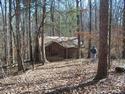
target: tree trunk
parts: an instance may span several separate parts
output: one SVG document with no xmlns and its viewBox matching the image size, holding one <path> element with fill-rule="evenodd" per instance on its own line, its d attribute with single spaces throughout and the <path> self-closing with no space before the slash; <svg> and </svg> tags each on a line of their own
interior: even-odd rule
<svg viewBox="0 0 125 94">
<path fill-rule="evenodd" d="M 98 38 L 100 38 L 99 45 L 99 58 L 98 67 L 97 74 L 95 78 L 95 80 L 99 80 L 104 78 L 107 77 L 107 69 L 108 71 L 107 67 L 107 63 L 108 49 L 108 45 L 107 41 L 108 37 L 107 38 L 108 34 L 108 6 L 109 8 L 108 4 L 109 0 L 100 0 L 100 34 L 99 32 L 100 37 Z"/>
<path fill-rule="evenodd" d="M 51 1 L 51 5 L 50 9 L 51 15 L 52 26 L 52 30 L 51 33 L 52 31 L 52 36 L 56 35 L 55 34 L 55 29 L 54 16 L 54 10 L 55 4 L 55 0 L 53 0 Z"/>
<path fill-rule="evenodd" d="M 61 17 L 62 16 L 58 15 L 58 35 L 60 38 L 61 34 Z M 58 10 L 60 7 L 60 1 L 58 1 Z"/>
<path fill-rule="evenodd" d="M 32 41 L 31 28 L 31 12 L 30 7 L 31 9 L 31 3 L 30 5 L 31 1 L 32 0 L 28 0 L 28 5 L 29 3 L 28 7 L 29 5 L 28 9 L 29 7 L 29 24 L 28 22 L 29 26 L 29 30 L 28 34 L 29 38 L 29 53 L 30 57 L 29 55 L 30 58 L 31 63 L 33 61 L 32 50 Z"/>
<path fill-rule="evenodd" d="M 12 38 L 12 0 L 9 0 L 9 57 L 10 63 L 13 63 L 13 51 Z"/>
<path fill-rule="evenodd" d="M 122 58 L 125 59 L 125 0 L 124 0 L 124 4 L 123 15 L 123 32 L 124 30 L 123 35 L 123 49 L 122 54 Z"/>
<path fill-rule="evenodd" d="M 83 10 L 82 12 L 83 8 L 82 3 L 84 1 L 80 1 L 80 31 L 83 32 L 84 32 L 84 28 L 83 19 Z M 84 35 L 83 36 L 84 38 Z"/>
<path fill-rule="evenodd" d="M 77 58 L 81 58 L 80 47 L 80 36 L 79 32 L 80 28 L 80 18 L 79 5 L 79 0 L 76 0 L 77 15 L 76 14 L 77 18 L 77 27 L 78 37 L 77 35 L 78 41 L 78 53 L 77 56 L 78 54 Z"/>
<path fill-rule="evenodd" d="M 94 0 L 95 4 L 95 30 L 97 33 L 98 28 L 97 30 L 97 0 Z"/>
<path fill-rule="evenodd" d="M 24 0 L 25 14 L 25 45 L 27 45 L 27 47 L 25 49 L 25 57 L 26 61 L 28 59 L 30 59 L 30 52 L 28 51 L 30 51 L 29 38 L 29 18 L 30 20 L 29 15 L 29 3 L 28 5 L 29 1 L 30 0 Z"/>
<path fill-rule="evenodd" d="M 111 47 L 111 37 L 112 25 L 112 0 L 110 0 L 110 11 L 109 24 L 109 42 L 108 55 L 108 68 L 110 68 L 111 64 L 110 58 L 111 56 L 111 49 L 110 51 Z"/>
<path fill-rule="evenodd" d="M 89 12 L 90 10 L 89 15 L 89 20 L 90 18 L 89 25 L 89 32 L 90 36 L 91 36 L 92 26 L 91 21 L 92 23 L 91 19 L 92 21 L 92 9 L 91 0 L 89 0 Z M 91 56 L 91 51 L 90 53 L 91 45 L 91 37 L 90 38 L 89 36 L 88 47 L 88 58 L 92 57 Z"/>
<path fill-rule="evenodd" d="M 22 14 L 22 29 L 21 27 L 22 31 L 22 49 L 21 49 L 23 61 L 24 61 L 26 52 L 25 43 L 25 31 L 26 33 L 25 26 L 25 19 L 26 21 L 25 15 L 25 11 L 23 11 Z M 25 1 L 23 0 L 23 4 L 25 7 Z"/>
<path fill-rule="evenodd" d="M 20 15 L 20 2 L 19 1 L 21 0 L 16 0 L 16 12 L 15 10 L 16 16 L 16 39 L 17 39 L 16 43 L 17 57 L 18 67 L 18 71 L 20 71 L 24 70 L 21 57 L 20 48 L 20 36 L 19 25 L 20 21 L 19 23 Z"/>
<path fill-rule="evenodd" d="M 5 25 L 5 19 L 3 6 L 1 0 L 0 0 L 0 4 L 2 15 L 2 19 L 3 25 L 2 23 L 3 27 L 2 30 L 3 28 L 3 32 L 4 36 L 3 34 L 4 38 L 4 49 L 3 47 L 4 51 L 4 55 L 3 58 L 5 63 L 7 63 L 7 59 L 6 61 L 7 57 L 6 59 L 7 54 L 7 50 L 6 47 L 7 49 L 6 45 L 7 47 L 6 42 L 6 40 L 7 36 L 6 38 Z"/>
<path fill-rule="evenodd" d="M 42 65 L 43 64 L 47 62 L 48 62 L 46 58 L 45 50 L 44 39 L 44 25 L 46 14 L 46 0 L 43 0 L 43 4 L 42 15 L 42 20 L 38 31 L 40 32 L 39 35 L 40 33 L 41 43 L 40 50 L 41 60 Z"/>
<path fill-rule="evenodd" d="M 35 33 L 35 42 L 34 55 L 34 63 L 40 63 L 41 59 L 40 54 L 40 52 L 39 45 L 40 47 L 39 42 L 39 38 L 38 34 L 39 36 L 38 27 L 38 14 L 37 16 L 38 12 L 37 9 L 38 11 L 38 0 L 36 0 L 35 3 L 35 30 L 36 28 Z"/>
<path fill-rule="evenodd" d="M 4 23 L 5 27 L 5 32 L 4 30 L 5 35 L 5 39 L 6 51 L 6 61 L 8 56 L 7 52 L 8 50 L 8 46 L 7 48 L 8 44 L 7 37 L 8 34 L 7 29 L 7 0 L 4 0 L 5 5 L 4 3 L 5 7 L 5 14 L 4 12 L 5 16 L 4 14 L 5 19 L 4 17 L 5 21 Z M 8 65 L 8 61 L 7 61 L 7 65 Z"/>
<path fill-rule="evenodd" d="M 83 7 L 82 2 L 85 3 L 82 1 L 80 1 L 80 31 L 83 32 L 84 32 L 84 27 L 83 16 L 84 16 L 83 11 L 82 12 L 84 5 Z M 81 41 L 83 45 L 84 43 L 84 33 L 83 34 L 80 41 Z M 81 57 L 85 56 L 83 55 L 82 53 Z"/>
<path fill-rule="evenodd" d="M 34 60 L 36 63 L 39 62 L 43 64 L 44 66 L 44 63 L 48 62 L 46 58 L 45 50 L 44 39 L 44 24 L 46 13 L 46 0 L 43 0 L 42 16 L 42 20 L 38 29 L 37 28 L 36 36 L 35 40 L 36 40 L 35 46 L 35 50 L 34 55 L 36 55 L 34 58 Z M 37 18 L 37 9 L 36 7 L 36 13 L 35 13 Z M 36 17 L 36 28 L 37 26 L 37 19 Z M 40 38 L 40 42 L 41 42 L 39 45 L 39 36 Z"/>
</svg>

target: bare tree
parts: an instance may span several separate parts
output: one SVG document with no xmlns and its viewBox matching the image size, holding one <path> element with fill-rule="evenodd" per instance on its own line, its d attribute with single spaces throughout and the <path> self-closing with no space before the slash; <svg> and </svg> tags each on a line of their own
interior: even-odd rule
<svg viewBox="0 0 125 94">
<path fill-rule="evenodd" d="M 97 28 L 97 0 L 94 0 L 95 4 L 95 31 L 99 30 Z"/>
<path fill-rule="evenodd" d="M 79 35 L 80 27 L 80 19 L 79 6 L 79 2 L 81 1 L 77 0 L 76 0 L 76 4 L 77 14 L 77 27 L 78 37 L 77 35 L 78 41 L 78 56 L 76 57 L 80 58 L 81 57 L 80 48 L 80 33 Z"/>
<path fill-rule="evenodd" d="M 97 74 L 95 78 L 95 80 L 99 80 L 104 78 L 107 77 L 107 72 L 108 68 L 107 70 L 107 64 L 108 50 L 108 45 L 107 41 L 108 37 L 108 12 L 109 4 L 109 0 L 100 0 L 100 34 L 99 32 L 100 37 L 99 40 L 100 38 L 99 45 L 99 58 L 98 67 Z"/>
<path fill-rule="evenodd" d="M 16 46 L 17 56 L 18 70 L 19 71 L 20 71 L 24 70 L 21 57 L 20 48 L 20 27 L 19 29 L 20 19 L 19 21 L 20 17 L 20 0 L 16 0 L 16 11 L 15 9 L 16 17 L 16 40 L 17 38 L 16 42 Z"/>
<path fill-rule="evenodd" d="M 108 55 L 108 68 L 110 68 L 111 64 L 110 65 L 111 61 L 110 63 L 111 51 L 111 37 L 112 25 L 112 0 L 110 0 L 110 11 L 109 24 L 109 35 L 108 33 L 109 37 L 109 42 Z"/>
<path fill-rule="evenodd" d="M 124 4 L 123 15 L 123 29 L 124 33 L 123 31 L 123 38 L 124 36 L 123 41 L 123 45 L 122 58 L 124 58 L 125 60 L 125 0 L 124 0 Z"/>
<path fill-rule="evenodd" d="M 41 43 L 40 49 L 41 61 L 42 65 L 43 64 L 47 62 L 45 51 L 44 37 L 44 25 L 46 14 L 46 0 L 42 0 L 43 5 L 42 12 L 42 20 L 40 24 L 40 26 L 38 30 L 40 32 L 39 35 L 40 33 Z"/>
<path fill-rule="evenodd" d="M 12 38 L 12 0 L 9 0 L 9 59 L 11 64 L 13 61 L 13 51 Z"/>
<path fill-rule="evenodd" d="M 91 36 L 92 27 L 92 23 L 91 25 L 92 21 L 92 7 L 91 0 L 89 0 L 89 20 L 90 18 L 89 23 L 89 33 Z M 90 36 L 88 43 L 88 58 L 90 58 L 90 57 L 91 53 L 90 55 L 91 43 L 91 38 Z"/>
<path fill-rule="evenodd" d="M 5 51 L 6 55 L 5 58 L 7 65 L 8 63 L 7 58 L 8 54 L 7 53 L 8 49 L 7 44 L 8 44 L 7 39 L 7 34 L 8 36 L 7 32 L 8 34 L 7 29 L 7 0 L 4 0 L 4 7 L 5 5 L 4 12 L 4 32 L 5 38 L 4 36 L 5 44 Z"/>
<path fill-rule="evenodd" d="M 31 30 L 31 0 L 28 0 L 28 4 L 29 16 L 29 23 L 28 21 L 29 26 L 29 30 L 28 34 L 29 38 L 29 49 L 30 61 L 32 62 L 33 61 L 32 48 L 32 39 L 31 35 L 32 37 Z"/>
<path fill-rule="evenodd" d="M 54 10 L 55 6 L 55 0 L 51 0 L 51 5 L 50 9 L 51 15 L 52 26 L 52 30 L 51 33 L 52 31 L 52 36 L 56 35 L 55 34 L 55 29 L 54 18 L 54 14 L 55 8 Z"/>
<path fill-rule="evenodd" d="M 40 52 L 39 45 L 40 47 L 39 42 L 39 37 L 38 24 L 38 0 L 35 0 L 35 42 L 34 55 L 34 63 L 40 63 L 41 58 L 40 56 Z"/>
<path fill-rule="evenodd" d="M 80 31 L 83 32 L 84 31 L 84 27 L 83 18 L 83 5 L 82 5 L 84 2 L 80 0 Z"/>
<path fill-rule="evenodd" d="M 37 54 L 38 55 L 38 57 L 35 57 L 35 59 L 33 60 L 40 62 L 44 65 L 44 63 L 48 62 L 46 58 L 46 54 L 45 54 L 45 44 L 44 44 L 44 24 L 45 24 L 44 22 L 45 22 L 45 17 L 46 17 L 46 0 L 42 0 L 42 3 L 43 5 L 42 5 L 42 20 L 38 29 L 37 29 L 38 30 L 36 34 L 36 41 L 38 42 L 35 44 L 35 51 L 34 54 Z M 37 18 L 36 18 L 36 27 L 37 27 Z M 39 44 L 39 38 L 40 38 L 40 44 Z M 36 60 L 38 58 L 39 59 L 39 61 L 38 60 Z M 37 16 L 37 13 L 36 13 L 36 16 Z M 38 53 L 35 53 L 38 52 Z M 36 2 L 36 3 L 38 3 Z M 38 7 L 36 6 L 36 7 Z M 37 10 L 36 11 L 37 12 Z M 38 41 L 37 40 L 38 40 Z M 39 47 L 39 48 L 38 47 Z M 39 53 L 40 52 L 40 53 Z M 39 53 L 39 54 L 38 53 Z"/>
<path fill-rule="evenodd" d="M 6 41 L 6 37 L 7 39 L 5 29 L 6 28 L 5 25 L 5 18 L 6 18 L 4 14 L 4 10 L 3 5 L 1 0 L 0 1 L 0 6 L 2 14 L 2 23 L 3 27 L 2 25 L 3 32 L 4 36 L 3 34 L 4 38 L 4 49 L 3 47 L 4 51 L 4 55 L 3 58 L 5 63 L 7 63 L 7 59 L 6 61 L 7 57 L 6 58 L 7 55 L 7 48 L 6 50 L 7 46 L 6 43 L 7 45 Z"/>
</svg>

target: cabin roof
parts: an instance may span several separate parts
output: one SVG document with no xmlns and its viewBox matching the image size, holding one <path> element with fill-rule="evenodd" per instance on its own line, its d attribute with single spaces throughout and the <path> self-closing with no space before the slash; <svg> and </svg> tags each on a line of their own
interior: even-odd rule
<svg viewBox="0 0 125 94">
<path fill-rule="evenodd" d="M 53 43 L 57 43 L 65 48 L 77 48 L 78 46 L 77 47 L 78 43 L 77 44 L 78 40 L 77 37 L 60 37 L 56 36 L 52 37 L 51 36 L 47 36 L 46 38 L 45 36 L 45 45 L 46 47 L 52 44 Z M 83 48 L 83 45 L 82 46 Z"/>
</svg>

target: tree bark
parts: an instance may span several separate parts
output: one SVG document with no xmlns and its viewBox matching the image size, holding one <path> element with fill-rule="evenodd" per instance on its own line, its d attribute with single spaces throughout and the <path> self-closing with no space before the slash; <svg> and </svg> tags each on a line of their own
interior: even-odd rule
<svg viewBox="0 0 125 94">
<path fill-rule="evenodd" d="M 40 32 L 39 35 L 40 33 L 41 43 L 40 50 L 41 60 L 42 65 L 43 64 L 47 62 L 48 62 L 46 58 L 45 50 L 44 37 L 44 25 L 46 14 L 46 0 L 42 0 L 43 2 L 42 16 L 42 20 L 38 31 Z"/>
<path fill-rule="evenodd" d="M 123 49 L 122 54 L 122 58 L 125 59 L 125 0 L 124 0 L 124 4 L 123 15 Z"/>
<path fill-rule="evenodd" d="M 89 15 L 89 20 L 90 18 L 89 25 L 89 35 L 91 36 L 92 27 L 92 23 L 91 25 L 92 21 L 92 9 L 91 0 L 89 0 L 89 12 L 90 10 Z M 88 58 L 92 57 L 91 56 L 91 51 L 90 53 L 91 45 L 91 37 L 90 38 L 89 36 L 88 47 Z"/>
<path fill-rule="evenodd" d="M 12 0 L 9 0 L 9 59 L 10 63 L 13 63 L 13 51 L 12 38 Z"/>
<path fill-rule="evenodd" d="M 111 37 L 112 25 L 112 0 L 110 0 L 110 11 L 109 24 L 109 42 L 108 55 L 108 68 L 110 68 L 111 64 L 110 58 L 111 56 Z"/>
<path fill-rule="evenodd" d="M 5 10 L 4 17 L 4 19 L 5 23 L 4 21 L 5 30 L 4 28 L 5 38 L 4 36 L 5 40 L 5 47 L 6 51 L 4 52 L 6 52 L 5 56 L 6 54 L 5 58 L 6 56 L 6 62 L 8 66 L 8 59 L 7 61 L 8 53 L 7 55 L 8 47 L 7 48 L 8 44 L 7 37 L 8 39 L 7 34 L 8 36 L 7 27 L 7 0 L 4 0 Z"/>
<path fill-rule="evenodd" d="M 56 35 L 55 34 L 55 29 L 54 16 L 54 10 L 55 4 L 55 0 L 53 0 L 51 1 L 51 5 L 50 9 L 51 15 L 52 26 L 52 30 L 51 33 L 52 31 L 52 36 Z"/>
<path fill-rule="evenodd" d="M 98 31 L 97 26 L 97 0 L 94 0 L 95 4 L 95 31 L 97 32 Z"/>
<path fill-rule="evenodd" d="M 30 61 L 33 62 L 32 49 L 32 36 L 31 32 L 32 34 L 31 29 L 31 12 L 30 7 L 31 9 L 31 3 L 30 5 L 31 1 L 32 0 L 28 0 L 28 5 L 29 3 L 28 7 L 29 5 L 28 9 L 29 7 L 29 20 L 28 25 L 29 23 L 29 30 L 28 34 L 29 38 L 29 56 L 30 54 L 29 58 L 30 56 Z"/>
<path fill-rule="evenodd" d="M 20 31 L 19 26 L 20 21 L 19 23 L 20 15 L 20 2 L 19 1 L 21 0 L 16 0 L 16 11 L 15 9 L 16 17 L 16 40 L 17 38 L 16 44 L 17 56 L 18 70 L 18 71 L 22 71 L 23 70 L 24 71 L 23 65 L 21 57 L 20 48 L 20 32 L 19 29 Z"/>
<path fill-rule="evenodd" d="M 98 38 L 100 38 L 99 45 L 99 58 L 98 67 L 97 74 L 95 78 L 95 80 L 99 80 L 104 78 L 107 77 L 107 72 L 108 68 L 107 70 L 107 64 L 108 50 L 108 45 L 107 41 L 108 37 L 108 9 L 109 5 L 108 7 L 109 3 L 108 4 L 109 0 L 100 0 L 100 28 L 99 26 L 100 30 L 100 34 L 99 32 L 100 37 Z"/>
<path fill-rule="evenodd" d="M 40 54 L 40 52 L 39 45 L 40 47 L 39 42 L 39 38 L 38 25 L 38 10 L 37 12 L 38 8 L 38 0 L 36 0 L 35 3 L 35 42 L 34 55 L 34 63 L 40 63 L 41 59 Z"/>
<path fill-rule="evenodd" d="M 83 19 L 83 15 L 84 15 L 82 10 L 83 10 L 82 2 L 84 1 L 80 1 L 80 31 L 83 32 L 84 32 L 84 28 Z M 84 35 L 83 36 L 84 38 Z"/>
<path fill-rule="evenodd" d="M 78 53 L 77 56 L 78 54 L 77 58 L 81 58 L 80 47 L 81 47 L 80 42 L 80 33 L 79 35 L 80 27 L 80 15 L 79 4 L 79 0 L 76 0 L 76 5 L 77 13 L 76 17 L 77 15 L 77 27 L 78 37 L 77 35 L 78 41 Z"/>
<path fill-rule="evenodd" d="M 38 29 L 36 30 L 38 30 L 36 34 L 36 39 L 35 50 L 34 54 L 38 56 L 37 58 L 36 56 L 34 57 L 35 63 L 37 61 L 39 64 L 39 62 L 43 64 L 43 66 L 45 62 L 46 64 L 48 62 L 46 58 L 45 50 L 44 37 L 44 25 L 46 14 L 46 0 L 42 0 L 43 7 L 42 10 L 42 20 Z M 39 45 L 39 39 L 40 37 L 40 42 L 41 42 Z M 38 62 L 36 59 L 40 60 Z M 41 53 L 36 53 L 36 52 L 40 52 Z M 36 21 L 37 23 L 37 19 L 36 17 Z M 36 26 L 37 28 L 37 25 Z M 38 41 L 37 42 L 37 40 L 38 40 Z"/>
<path fill-rule="evenodd" d="M 7 57 L 7 52 L 6 45 L 7 47 L 6 43 L 7 45 L 6 40 L 7 36 L 6 38 L 5 25 L 5 18 L 3 6 L 1 0 L 0 0 L 0 4 L 2 15 L 2 19 L 3 25 L 2 23 L 3 27 L 2 25 L 3 29 L 2 27 L 3 31 L 4 36 L 3 34 L 4 38 L 4 49 L 3 47 L 4 51 L 4 54 L 3 59 L 6 64 L 7 62 L 6 58 L 7 59 L 6 55 Z"/>
</svg>

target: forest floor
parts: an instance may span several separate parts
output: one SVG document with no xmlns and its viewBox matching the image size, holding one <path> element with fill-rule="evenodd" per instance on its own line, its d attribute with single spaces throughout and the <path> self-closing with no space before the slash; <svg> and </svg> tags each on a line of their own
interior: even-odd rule
<svg viewBox="0 0 125 94">
<path fill-rule="evenodd" d="M 98 82 L 93 82 L 92 80 L 96 74 L 97 68 L 97 63 L 90 63 L 90 61 L 86 59 L 81 59 L 79 60 L 74 60 L 58 62 L 49 63 L 44 65 L 45 66 L 40 65 L 36 65 L 34 70 L 29 70 L 22 74 L 14 76 L 12 76 L 2 79 L 0 79 L 0 94 L 46 94 L 44 93 L 49 94 L 125 94 L 124 92 L 125 90 L 125 74 L 121 74 L 115 73 L 115 66 L 116 66 L 120 65 L 114 61 L 112 62 L 112 66 L 110 72 L 109 70 L 109 74 L 108 78 L 102 80 Z"/>
</svg>

